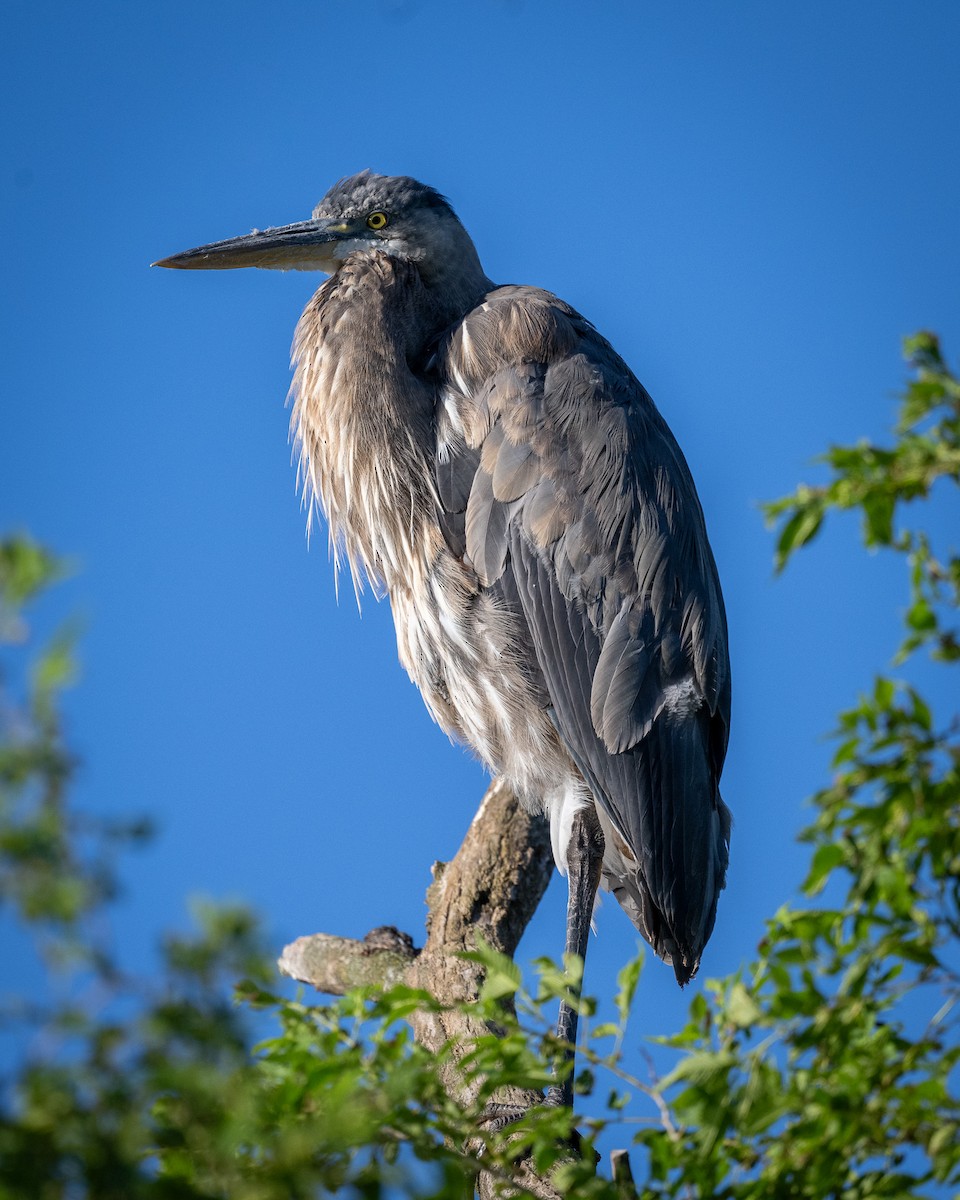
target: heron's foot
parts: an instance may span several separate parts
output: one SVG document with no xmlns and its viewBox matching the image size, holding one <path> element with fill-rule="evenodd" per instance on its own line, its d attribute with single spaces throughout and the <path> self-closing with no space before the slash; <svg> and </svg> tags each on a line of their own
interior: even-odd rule
<svg viewBox="0 0 960 1200">
<path fill-rule="evenodd" d="M 560 1084 L 553 1084 L 545 1090 L 543 1102 L 545 1106 L 572 1108 L 573 1101 L 571 1081 Z"/>
<path fill-rule="evenodd" d="M 486 1105 L 479 1119 L 479 1123 L 484 1130 L 492 1132 L 499 1132 L 520 1120 L 531 1108 L 521 1105 L 508 1103 L 492 1102 Z"/>
<path fill-rule="evenodd" d="M 546 1107 L 572 1107 L 572 1097 L 568 1084 L 553 1084 L 545 1090 L 542 1102 L 535 1105 L 525 1106 L 511 1103 L 491 1102 L 485 1106 L 479 1122 L 485 1130 L 500 1131 L 519 1121 L 523 1116 L 533 1108 Z"/>
<path fill-rule="evenodd" d="M 572 1103 L 566 1099 L 567 1091 L 565 1085 L 555 1084 L 546 1089 L 540 1103 L 527 1106 L 509 1103 L 491 1102 L 485 1106 L 479 1122 L 484 1131 L 498 1133 L 507 1130 L 529 1112 L 539 1108 L 547 1108 L 572 1107 Z M 578 1158 L 583 1158 L 585 1151 L 580 1131 L 573 1127 L 564 1141 L 572 1155 Z M 594 1166 L 600 1161 L 600 1157 L 594 1149 L 591 1154 Z"/>
</svg>

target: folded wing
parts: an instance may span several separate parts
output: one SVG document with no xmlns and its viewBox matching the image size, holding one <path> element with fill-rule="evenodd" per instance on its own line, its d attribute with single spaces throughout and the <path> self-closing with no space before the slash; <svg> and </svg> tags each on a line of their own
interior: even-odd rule
<svg viewBox="0 0 960 1200">
<path fill-rule="evenodd" d="M 730 698 L 726 622 L 717 573 L 694 485 L 680 450 L 653 402 L 620 358 L 584 319 L 547 292 L 512 286 L 495 290 L 449 336 L 436 361 L 445 364 L 438 423 L 437 483 L 444 529 L 452 550 L 475 571 L 481 584 L 502 594 L 527 625 L 528 643 L 552 704 L 551 717 L 568 752 L 594 794 L 605 835 L 604 881 L 659 955 L 672 962 L 681 983 L 692 977 L 711 931 L 726 869 L 730 819 L 717 788 L 727 744 Z"/>
</svg>

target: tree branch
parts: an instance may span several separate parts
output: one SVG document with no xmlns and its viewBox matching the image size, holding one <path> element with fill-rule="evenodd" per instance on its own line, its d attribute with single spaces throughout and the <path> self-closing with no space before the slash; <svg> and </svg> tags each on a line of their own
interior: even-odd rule
<svg viewBox="0 0 960 1200">
<path fill-rule="evenodd" d="M 464 951 L 478 948 L 478 933 L 490 945 L 511 958 L 546 889 L 554 869 L 547 822 L 524 811 L 499 779 L 490 786 L 455 858 L 448 864 L 434 863 L 433 880 L 427 892 L 427 938 L 422 950 L 416 951 L 410 938 L 389 926 L 373 931 L 362 942 L 323 934 L 298 939 L 284 950 L 279 963 L 281 972 L 336 996 L 359 984 L 386 988 L 400 982 L 429 991 L 445 1007 L 476 1000 L 483 982 L 483 966 L 458 956 Z M 417 1041 L 436 1052 L 448 1041 L 463 1043 L 490 1032 L 485 1022 L 462 1012 L 419 1013 L 411 1017 Z M 452 1064 L 444 1085 L 465 1104 L 475 1100 L 479 1084 L 466 1082 Z M 497 1098 L 500 1102 L 525 1109 L 542 1102 L 541 1093 L 510 1088 Z M 553 1200 L 559 1193 L 530 1170 L 517 1179 L 524 1187 L 547 1200 Z M 481 1175 L 480 1196 L 492 1195 L 493 1180 Z"/>
<path fill-rule="evenodd" d="M 355 987 L 372 987 L 384 990 L 403 982 L 407 971 L 420 952 L 414 948 L 410 937 L 390 925 L 371 930 L 362 941 L 323 934 L 304 936 L 285 947 L 278 962 L 281 973 L 299 981 L 308 983 L 319 991 L 334 995 L 341 995 Z"/>
</svg>

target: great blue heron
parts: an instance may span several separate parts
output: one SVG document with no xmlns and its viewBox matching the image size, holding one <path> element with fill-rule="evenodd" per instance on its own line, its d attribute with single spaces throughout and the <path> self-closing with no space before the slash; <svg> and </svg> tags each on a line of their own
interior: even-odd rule
<svg viewBox="0 0 960 1200">
<path fill-rule="evenodd" d="M 299 443 L 303 485 L 326 512 L 333 544 L 355 576 L 376 580 L 390 594 L 400 658 L 437 722 L 507 780 L 523 804 L 548 816 L 556 865 L 570 877 L 566 950 L 584 957 L 598 883 L 609 889 L 682 986 L 694 975 L 711 931 L 727 865 L 730 815 L 717 790 L 728 739 L 730 683 L 725 614 L 717 572 L 690 471 L 667 425 L 632 372 L 589 322 L 553 294 L 528 286 L 495 286 L 485 274 L 472 241 L 444 196 L 409 177 L 385 177 L 366 171 L 336 183 L 308 220 L 200 247 L 162 260 L 161 266 L 191 269 L 255 267 L 323 271 L 330 275 L 308 304 L 296 329 L 293 430 Z M 577 1015 L 563 1004 L 557 1034 L 573 1045 Z M 570 1103 L 570 1080 L 547 1093 L 553 1102 Z"/>
</svg>

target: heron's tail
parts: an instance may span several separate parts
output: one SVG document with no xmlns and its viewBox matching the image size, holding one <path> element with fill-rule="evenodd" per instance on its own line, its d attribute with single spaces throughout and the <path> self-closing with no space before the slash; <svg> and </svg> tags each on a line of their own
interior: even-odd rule
<svg viewBox="0 0 960 1200">
<path fill-rule="evenodd" d="M 636 821 L 618 830 L 598 804 L 606 844 L 602 881 L 661 959 L 672 964 L 679 984 L 684 985 L 696 974 L 704 948 L 713 930 L 719 894 L 725 884 L 732 816 L 720 796 L 709 748 L 710 717 L 705 707 L 693 712 L 662 712 L 645 738 L 630 750 L 617 756 L 619 769 L 631 775 L 637 800 Z"/>
</svg>

